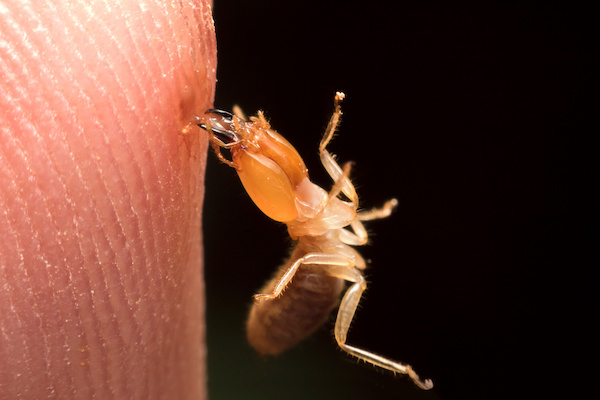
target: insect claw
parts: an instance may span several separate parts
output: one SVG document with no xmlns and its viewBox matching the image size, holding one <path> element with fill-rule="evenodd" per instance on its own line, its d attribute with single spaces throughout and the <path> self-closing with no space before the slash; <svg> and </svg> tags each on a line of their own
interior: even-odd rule
<svg viewBox="0 0 600 400">
<path fill-rule="evenodd" d="M 264 300 L 269 297 L 269 295 L 263 294 L 256 294 L 253 296 L 256 304 L 258 304 L 262 302 Z"/>
<path fill-rule="evenodd" d="M 281 296 L 281 292 L 280 294 L 256 294 L 253 296 L 256 304 L 258 304 L 264 301 L 267 301 L 275 299 Z"/>
<path fill-rule="evenodd" d="M 414 371 L 410 366 L 407 366 L 407 373 L 416 385 L 425 390 L 429 390 L 433 387 L 433 383 L 431 379 L 425 379 L 424 381 L 420 379 L 420 378 Z"/>
</svg>

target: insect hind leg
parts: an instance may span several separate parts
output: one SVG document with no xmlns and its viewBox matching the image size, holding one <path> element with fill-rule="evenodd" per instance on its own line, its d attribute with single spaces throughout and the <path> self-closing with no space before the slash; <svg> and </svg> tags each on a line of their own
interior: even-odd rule
<svg viewBox="0 0 600 400">
<path fill-rule="evenodd" d="M 416 385 L 426 390 L 431 389 L 433 385 L 432 381 L 428 379 L 423 381 L 419 377 L 414 371 L 411 366 L 399 363 L 362 349 L 346 344 L 348 331 L 363 293 L 366 288 L 366 282 L 360 271 L 354 268 L 341 267 L 337 266 L 330 266 L 325 273 L 348 281 L 353 282 L 344 295 L 340 304 L 334 330 L 336 340 L 340 348 L 349 354 L 381 368 L 389 370 L 395 373 L 399 373 L 408 375 Z"/>
<path fill-rule="evenodd" d="M 271 293 L 260 293 L 254 295 L 255 302 L 259 302 L 267 300 L 272 300 L 282 295 L 286 288 L 289 284 L 300 267 L 305 266 L 313 270 L 328 274 L 328 269 L 342 267 L 353 270 L 356 264 L 356 260 L 344 254 L 318 253 L 308 253 L 302 257 L 291 262 L 290 265 L 282 268 L 283 273 L 275 285 Z"/>
</svg>

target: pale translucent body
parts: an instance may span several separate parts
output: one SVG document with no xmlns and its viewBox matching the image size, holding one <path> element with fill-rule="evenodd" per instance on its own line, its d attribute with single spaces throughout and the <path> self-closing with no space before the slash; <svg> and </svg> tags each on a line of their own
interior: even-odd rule
<svg viewBox="0 0 600 400">
<path fill-rule="evenodd" d="M 383 207 L 366 211 L 358 211 L 358 197 L 355 189 L 349 178 L 350 163 L 341 168 L 326 148 L 338 126 L 341 114 L 340 102 L 345 96 L 339 91 L 335 98 L 335 109 L 319 147 L 320 160 L 335 184 L 329 192 L 310 182 L 304 163 L 294 148 L 282 137 L 271 129 L 261 113 L 246 123 L 245 116 L 238 110 L 230 122 L 212 118 L 204 125 L 211 136 L 211 142 L 220 159 L 236 169 L 245 188 L 255 203 L 266 215 L 275 220 L 286 223 L 290 236 L 297 241 L 294 253 L 303 256 L 289 261 L 273 283 L 267 285 L 271 292 L 255 294 L 256 307 L 266 306 L 286 293 L 298 271 L 302 268 L 313 276 L 328 276 L 352 283 L 342 298 L 338 310 L 334 333 L 338 345 L 346 352 L 364 361 L 396 373 L 407 374 L 420 388 L 429 389 L 433 387 L 431 380 L 422 381 L 409 365 L 402 364 L 365 350 L 347 344 L 347 334 L 362 295 L 367 286 L 362 271 L 366 265 L 365 261 L 353 247 L 367 244 L 368 236 L 362 221 L 384 218 L 390 215 L 397 202 L 394 198 L 385 203 Z M 222 130 L 232 135 L 231 143 L 226 143 L 212 132 L 214 122 Z M 280 348 L 269 349 L 269 343 L 261 343 L 261 353 L 277 354 Z M 264 330 L 265 326 L 256 327 L 261 322 L 251 318 L 247 330 Z M 221 153 L 221 148 L 231 149 L 232 161 L 227 160 Z"/>
</svg>

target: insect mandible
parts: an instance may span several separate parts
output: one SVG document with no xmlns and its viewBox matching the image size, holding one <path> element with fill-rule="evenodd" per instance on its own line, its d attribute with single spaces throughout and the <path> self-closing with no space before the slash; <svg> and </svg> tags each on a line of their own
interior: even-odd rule
<svg viewBox="0 0 600 400">
<path fill-rule="evenodd" d="M 389 200 L 382 207 L 359 212 L 358 196 L 349 178 L 351 163 L 340 166 L 326 148 L 340 122 L 343 93 L 338 91 L 335 96 L 335 108 L 319 146 L 320 161 L 334 182 L 329 192 L 311 182 L 304 162 L 294 147 L 284 138 L 270 127 L 262 111 L 248 120 L 239 109 L 234 109 L 234 114 L 222 110 L 208 109 L 203 118 L 199 118 L 198 125 L 208 132 L 211 145 L 220 160 L 235 169 L 247 193 L 262 212 L 272 219 L 286 224 L 289 233 L 295 244 L 290 257 L 255 297 L 246 326 L 249 343 L 261 354 L 279 354 L 309 336 L 326 321 L 332 310 L 339 304 L 334 333 L 338 345 L 346 352 L 364 361 L 396 373 L 406 374 L 422 389 L 432 389 L 432 380 L 421 380 L 411 367 L 347 344 L 347 334 L 366 284 L 363 272 L 366 262 L 353 247 L 367 244 L 368 236 L 362 222 L 388 217 L 397 203 L 396 199 Z M 225 158 L 221 149 L 229 149 L 232 159 Z M 345 288 L 345 282 L 351 283 L 340 301 L 340 297 Z"/>
</svg>

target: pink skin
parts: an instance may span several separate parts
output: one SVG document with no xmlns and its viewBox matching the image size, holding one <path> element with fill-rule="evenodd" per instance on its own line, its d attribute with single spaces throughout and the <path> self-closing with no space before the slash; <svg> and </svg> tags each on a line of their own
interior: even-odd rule
<svg viewBox="0 0 600 400">
<path fill-rule="evenodd" d="M 0 4 L 0 399 L 82 398 L 201 399 L 206 397 L 204 294 L 202 278 L 201 217 L 207 137 L 196 127 L 185 129 L 190 119 L 212 105 L 215 81 L 216 45 L 209 1 L 156 4 L 153 0 L 72 2 L 59 0 L 37 4 L 8 0 Z"/>
</svg>

